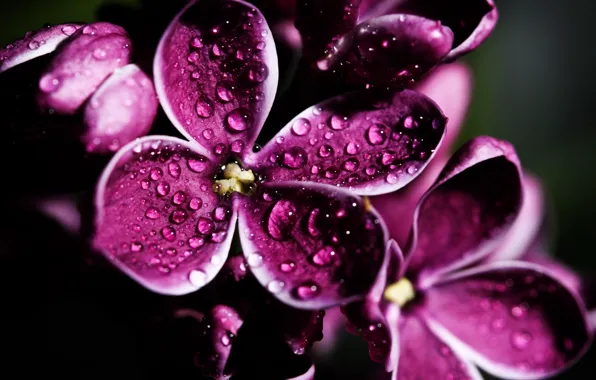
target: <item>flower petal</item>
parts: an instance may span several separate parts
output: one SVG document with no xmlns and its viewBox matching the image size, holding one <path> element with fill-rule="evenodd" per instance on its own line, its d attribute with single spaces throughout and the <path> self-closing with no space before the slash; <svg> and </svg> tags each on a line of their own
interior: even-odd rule
<svg viewBox="0 0 596 380">
<path fill-rule="evenodd" d="M 411 230 L 414 211 L 418 202 L 426 191 L 430 188 L 450 157 L 453 145 L 459 134 L 471 97 L 471 73 L 468 67 L 459 63 L 454 63 L 449 65 L 442 65 L 434 70 L 417 86 L 416 90 L 424 94 L 435 101 L 448 119 L 445 136 L 433 158 L 423 172 L 407 186 L 397 191 L 370 198 L 372 203 L 382 216 L 386 223 L 391 237 L 397 241 L 400 246 L 405 247 Z"/>
<path fill-rule="evenodd" d="M 513 147 L 507 142 L 488 137 L 478 137 L 468 142 L 454 154 L 433 186 L 420 201 L 415 211 L 412 238 L 408 257 L 410 261 L 408 266 L 409 276 L 416 279 L 420 287 L 426 287 L 440 274 L 467 265 L 484 257 L 494 250 L 500 243 L 500 239 L 513 222 L 519 210 L 522 200 L 521 178 L 519 162 Z"/>
<path fill-rule="evenodd" d="M 479 46 L 490 34 L 496 25 L 498 17 L 498 12 L 493 0 L 453 0 L 449 1 L 439 0 L 406 0 L 398 3 L 394 10 L 396 12 L 401 12 L 419 15 L 431 19 L 439 21 L 451 29 L 454 35 L 453 49 L 446 58 L 451 60 L 472 50 Z"/>
<path fill-rule="evenodd" d="M 103 173 L 98 185 L 95 201 L 97 214 L 93 246 L 100 251 L 119 269 L 148 289 L 161 294 L 178 295 L 193 292 L 211 281 L 225 263 L 231 243 L 237 215 L 229 202 L 222 201 L 212 190 L 212 177 L 219 167 L 209 160 L 199 146 L 178 139 L 165 136 L 149 136 L 128 144 L 117 153 Z"/>
<path fill-rule="evenodd" d="M 292 182 L 263 185 L 239 210 L 239 232 L 245 256 L 252 272 L 260 283 L 281 301 L 291 306 L 308 309 L 321 309 L 363 297 L 372 285 L 381 266 L 385 249 L 386 234 L 384 225 L 374 210 L 368 210 L 362 201 L 343 190 L 323 185 Z"/>
<path fill-rule="evenodd" d="M 131 42 L 126 32 L 121 27 L 107 23 L 101 22 L 86 25 L 75 32 L 68 40 L 61 44 L 39 81 L 38 103 L 44 108 L 52 109 L 61 114 L 74 114 L 83 103 L 115 69 L 124 66 L 129 63 L 131 51 L 130 46 Z"/>
<path fill-rule="evenodd" d="M 297 180 L 324 183 L 337 186 L 348 187 L 357 194 L 374 195 L 393 191 L 404 186 L 417 176 L 428 163 L 444 134 L 446 120 L 437 106 L 424 95 L 408 90 L 399 93 L 383 94 L 368 92 L 357 92 L 336 97 L 303 111 L 287 125 L 258 153 L 246 158 L 246 164 L 275 181 Z"/>
<path fill-rule="evenodd" d="M 296 377 L 290 378 L 286 380 L 314 380 L 315 378 L 315 368 L 314 363 L 305 373 Z"/>
<path fill-rule="evenodd" d="M 87 130 L 82 138 L 89 152 L 112 152 L 136 138 L 145 135 L 151 127 L 157 111 L 158 102 L 152 82 L 148 76 L 135 65 L 131 64 L 115 70 L 113 74 L 106 79 L 92 96 L 85 107 L 84 116 Z"/>
<path fill-rule="evenodd" d="M 278 65 L 274 42 L 268 26 L 259 10 L 242 1 L 227 0 L 223 1 L 192 1 L 175 17 L 162 37 L 154 61 L 154 69 L 156 88 L 162 106 L 172 122 L 187 138 L 194 139 L 216 155 L 232 153 L 239 157 L 246 147 L 250 150 L 272 105 L 278 81 Z"/>
<path fill-rule="evenodd" d="M 392 282 L 394 278 L 399 277 L 403 262 L 403 258 L 400 248 L 394 241 L 390 241 L 385 259 L 374 284 L 364 301 L 355 302 L 341 307 L 341 311 L 348 319 L 348 331 L 361 336 L 368 343 L 370 356 L 373 361 L 382 362 L 387 372 L 394 371 L 397 365 L 399 353 L 398 322 L 400 311 L 396 304 L 388 302 L 384 299 L 384 292 L 388 282 Z"/>
<path fill-rule="evenodd" d="M 453 347 L 458 348 L 485 370 L 502 378 L 519 379 L 533 379 L 550 377 L 566 368 L 585 352 L 592 338 L 591 329 L 586 318 L 586 312 L 582 302 L 543 268 L 533 264 L 518 262 L 501 262 L 477 268 L 448 277 L 431 288 L 426 294 L 425 305 L 434 330 Z"/>
<path fill-rule="evenodd" d="M 298 355 L 302 355 L 312 346 L 314 342 L 322 339 L 323 319 L 325 312 L 320 310 L 302 310 L 279 303 L 280 305 L 276 307 L 272 310 L 273 314 L 280 322 L 280 330 L 284 339 L 294 354 Z"/>
<path fill-rule="evenodd" d="M 48 26 L 34 32 L 28 32 L 23 39 L 14 42 L 0 49 L 0 73 L 22 63 L 52 52 L 56 49 L 59 44 L 79 29 L 83 24 L 69 23 L 71 24 L 61 24 L 53 26 Z"/>
<path fill-rule="evenodd" d="M 345 33 L 351 30 L 356 24 L 359 12 L 359 8 L 361 0 L 300 0 L 296 2 L 296 19 L 295 24 L 301 35 L 303 43 L 303 54 L 310 59 L 316 60 L 328 54 L 333 45 L 333 42 Z"/>
<path fill-rule="evenodd" d="M 391 14 L 364 21 L 339 39 L 329 54 L 317 62 L 318 68 L 323 71 L 333 69 L 347 81 L 351 82 L 386 86 L 391 85 L 402 87 L 413 81 L 417 80 L 445 57 L 451 49 L 453 40 L 453 35 L 450 29 L 433 20 L 413 15 Z"/>
<path fill-rule="evenodd" d="M 401 380 L 410 379 L 470 379 L 481 380 L 482 376 L 472 364 L 461 358 L 461 353 L 455 351 L 435 335 L 421 318 L 415 315 L 409 315 L 401 318 L 399 322 L 400 348 L 399 364 L 396 378 Z"/>
</svg>

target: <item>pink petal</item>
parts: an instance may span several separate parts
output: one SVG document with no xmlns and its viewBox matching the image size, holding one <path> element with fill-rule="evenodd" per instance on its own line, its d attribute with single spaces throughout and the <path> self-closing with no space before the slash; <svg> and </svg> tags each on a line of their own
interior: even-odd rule
<svg viewBox="0 0 596 380">
<path fill-rule="evenodd" d="M 119 269 L 146 288 L 161 294 L 178 295 L 193 292 L 212 280 L 225 263 L 232 240 L 237 213 L 233 211 L 231 202 L 221 200 L 212 189 L 212 177 L 220 167 L 208 159 L 205 151 L 195 144 L 167 136 L 149 136 L 135 141 L 122 148 L 114 157 L 103 173 L 98 185 L 95 202 L 97 213 L 93 245 Z"/>
<path fill-rule="evenodd" d="M 259 11 L 244 1 L 192 1 L 175 17 L 162 37 L 154 61 L 154 68 L 156 88 L 162 106 L 172 122 L 187 138 L 196 140 L 216 156 L 232 154 L 239 157 L 245 149 L 250 150 L 272 105 L 278 81 L 278 68 L 275 47 L 268 25 Z"/>
</svg>

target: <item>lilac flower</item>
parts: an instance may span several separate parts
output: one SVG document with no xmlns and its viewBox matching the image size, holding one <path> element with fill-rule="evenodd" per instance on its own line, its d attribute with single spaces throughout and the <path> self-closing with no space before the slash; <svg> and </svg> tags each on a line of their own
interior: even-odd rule
<svg viewBox="0 0 596 380">
<path fill-rule="evenodd" d="M 418 79 L 436 65 L 442 62 L 450 61 L 476 48 L 490 34 L 496 23 L 498 16 L 493 0 L 461 0 L 455 1 L 421 0 L 302 0 L 296 3 L 296 27 L 300 31 L 305 58 L 316 65 L 319 70 L 331 71 L 342 76 L 349 82 L 384 85 L 396 84 L 401 86 Z"/>
<path fill-rule="evenodd" d="M 362 92 L 344 95 L 307 109 L 293 120 L 268 144 L 255 154 L 250 150 L 271 106 L 277 82 L 276 54 L 268 26 L 258 11 L 242 1 L 207 2 L 192 2 L 176 16 L 162 37 L 155 60 L 154 70 L 156 87 L 162 106 L 173 123 L 191 142 L 165 136 L 148 136 L 123 147 L 114 157 L 101 177 L 96 194 L 97 213 L 94 246 L 121 270 L 145 287 L 159 293 L 174 295 L 186 294 L 202 288 L 216 276 L 228 257 L 237 219 L 239 224 L 238 232 L 246 260 L 257 280 L 285 304 L 300 308 L 317 309 L 361 299 L 373 284 L 385 254 L 385 227 L 378 214 L 356 194 L 377 194 L 395 190 L 407 184 L 423 170 L 444 135 L 445 119 L 435 104 L 423 95 L 412 91 L 393 93 Z"/>
<path fill-rule="evenodd" d="M 497 261 L 487 264 L 479 263 L 515 234 L 511 228 L 520 207 L 523 194 L 520 165 L 509 143 L 481 136 L 464 145 L 449 161 L 431 188 L 423 195 L 414 212 L 414 221 L 406 255 L 402 256 L 398 244 L 393 244 L 392 255 L 365 302 L 349 305 L 343 309 L 353 326 L 369 343 L 371 358 L 385 363 L 385 368 L 396 378 L 426 377 L 433 378 L 480 378 L 472 363 L 497 376 L 518 379 L 543 378 L 562 371 L 584 353 L 592 339 L 592 330 L 588 323 L 584 304 L 576 293 L 560 280 L 557 273 L 537 264 L 518 261 Z"/>
</svg>

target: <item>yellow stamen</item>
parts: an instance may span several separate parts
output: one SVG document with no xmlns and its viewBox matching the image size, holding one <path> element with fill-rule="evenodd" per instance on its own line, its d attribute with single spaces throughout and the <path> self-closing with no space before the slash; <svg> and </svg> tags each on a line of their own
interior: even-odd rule
<svg viewBox="0 0 596 380">
<path fill-rule="evenodd" d="M 364 208 L 366 212 L 370 212 L 372 209 L 372 204 L 368 196 L 364 196 L 362 197 L 363 201 Z"/>
<path fill-rule="evenodd" d="M 402 278 L 397 282 L 390 285 L 385 289 L 384 296 L 387 300 L 397 304 L 402 307 L 408 302 L 415 298 L 415 290 L 411 282 L 407 278 Z"/>
<path fill-rule="evenodd" d="M 248 194 L 252 190 L 253 186 L 249 186 L 254 183 L 255 179 L 254 173 L 250 170 L 245 170 L 235 163 L 230 163 L 225 166 L 223 175 L 225 179 L 216 180 L 213 189 L 221 196 L 237 192 L 244 194 Z"/>
</svg>

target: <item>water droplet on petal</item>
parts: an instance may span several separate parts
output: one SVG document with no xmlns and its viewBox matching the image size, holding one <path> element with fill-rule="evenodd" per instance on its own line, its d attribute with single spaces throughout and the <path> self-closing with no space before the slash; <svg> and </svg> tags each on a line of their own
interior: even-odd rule
<svg viewBox="0 0 596 380">
<path fill-rule="evenodd" d="M 161 231 L 161 234 L 164 239 L 168 241 L 174 241 L 176 238 L 176 232 L 174 228 L 170 226 L 165 226 L 167 227 L 163 227 Z"/>
<path fill-rule="evenodd" d="M 323 158 L 326 158 L 334 154 L 334 150 L 333 149 L 330 145 L 325 144 L 320 147 L 318 151 L 318 155 Z"/>
<path fill-rule="evenodd" d="M 279 200 L 272 207 L 267 220 L 267 233 L 273 238 L 277 240 L 284 240 L 288 238 L 298 219 L 297 211 L 295 206 L 290 200 Z"/>
<path fill-rule="evenodd" d="M 32 41 L 28 44 L 28 48 L 31 50 L 35 50 L 39 48 L 40 47 L 40 43 L 37 41 Z"/>
<path fill-rule="evenodd" d="M 224 221 L 229 220 L 229 219 L 231 215 L 231 211 L 228 207 L 224 206 L 217 206 L 213 212 L 213 219 L 220 222 Z"/>
<path fill-rule="evenodd" d="M 395 184 L 398 182 L 398 178 L 396 174 L 392 173 L 388 173 L 386 177 L 386 182 L 390 184 Z"/>
<path fill-rule="evenodd" d="M 197 231 L 202 234 L 205 235 L 212 233 L 214 229 L 214 222 L 209 219 L 202 217 L 198 220 L 197 227 Z"/>
<path fill-rule="evenodd" d="M 61 30 L 64 35 L 69 36 L 73 34 L 76 30 L 76 27 L 72 25 L 65 25 Z"/>
<path fill-rule="evenodd" d="M 192 198 L 189 203 L 189 207 L 190 209 L 195 211 L 201 208 L 203 203 L 201 199 L 199 198 Z"/>
<path fill-rule="evenodd" d="M 232 111 L 227 115 L 226 120 L 226 124 L 231 133 L 239 133 L 245 131 L 249 127 L 250 123 L 250 115 L 249 111 L 241 108 Z"/>
<path fill-rule="evenodd" d="M 263 82 L 267 78 L 269 73 L 266 65 L 260 62 L 255 62 L 250 66 L 248 70 L 247 77 L 249 81 L 255 83 L 259 83 Z"/>
<path fill-rule="evenodd" d="M 145 213 L 145 216 L 150 219 L 157 219 L 160 215 L 158 209 L 153 207 L 148 207 Z"/>
<path fill-rule="evenodd" d="M 40 90 L 46 93 L 50 93 L 56 91 L 60 86 L 60 81 L 52 74 L 46 74 L 40 78 L 39 85 Z"/>
<path fill-rule="evenodd" d="M 168 164 L 168 171 L 171 176 L 175 178 L 179 178 L 181 174 L 181 169 L 179 165 L 179 164 L 172 162 Z"/>
<path fill-rule="evenodd" d="M 519 350 L 522 350 L 528 347 L 532 339 L 532 337 L 529 332 L 525 331 L 526 330 L 522 330 L 520 331 L 516 331 L 511 334 L 511 343 L 513 347 Z"/>
<path fill-rule="evenodd" d="M 156 181 L 162 178 L 163 174 L 163 171 L 159 168 L 155 168 L 151 170 L 150 174 L 150 178 L 155 181 Z"/>
<path fill-rule="evenodd" d="M 295 262 L 290 260 L 289 260 L 280 264 L 279 268 L 282 272 L 287 273 L 289 273 L 295 270 L 296 266 Z"/>
<path fill-rule="evenodd" d="M 254 268 L 261 266 L 263 262 L 263 256 L 257 253 L 250 253 L 247 258 L 247 262 L 250 267 L 256 267 Z"/>
<path fill-rule="evenodd" d="M 345 171 L 352 172 L 358 169 L 359 165 L 359 161 L 358 160 L 354 158 L 351 158 L 347 160 L 342 164 L 342 167 Z"/>
<path fill-rule="evenodd" d="M 335 251 L 332 247 L 326 246 L 315 253 L 311 258 L 312 263 L 317 266 L 324 267 L 322 266 L 327 266 L 331 264 L 335 255 Z"/>
<path fill-rule="evenodd" d="M 404 119 L 403 124 L 404 128 L 409 129 L 413 129 L 417 127 L 418 125 L 417 121 L 411 116 L 408 116 Z"/>
<path fill-rule="evenodd" d="M 170 216 L 170 220 L 171 222 L 176 224 L 180 224 L 186 221 L 188 217 L 188 214 L 186 210 L 182 209 L 177 209 L 172 212 Z"/>
<path fill-rule="evenodd" d="M 133 242 L 130 247 L 131 252 L 138 252 L 142 251 L 144 247 L 143 246 L 140 242 Z"/>
<path fill-rule="evenodd" d="M 195 236 L 188 239 L 188 245 L 192 248 L 197 249 L 195 248 L 199 248 L 205 244 L 205 242 L 204 238 L 197 236 Z"/>
<path fill-rule="evenodd" d="M 172 202 L 177 205 L 181 205 L 186 199 L 186 194 L 182 191 L 178 191 L 173 195 L 172 200 Z"/>
<path fill-rule="evenodd" d="M 342 130 L 346 129 L 349 125 L 350 124 L 348 118 L 344 116 L 334 115 L 333 115 L 330 120 L 330 125 L 332 129 L 337 130 Z"/>
<path fill-rule="evenodd" d="M 276 280 L 272 280 L 267 284 L 267 288 L 271 293 L 275 294 L 280 292 L 283 288 L 285 284 L 283 282 Z"/>
<path fill-rule="evenodd" d="M 201 38 L 197 36 L 198 37 L 193 37 L 190 42 L 190 45 L 195 48 L 200 48 L 204 46 Z"/>
<path fill-rule="evenodd" d="M 292 125 L 292 131 L 295 135 L 299 136 L 303 136 L 310 132 L 311 128 L 311 124 L 309 120 L 302 118 L 297 118 Z"/>
<path fill-rule="evenodd" d="M 306 282 L 296 288 L 295 290 L 295 294 L 299 299 L 306 300 L 311 299 L 318 295 L 320 291 L 320 288 L 316 283 L 312 282 Z"/>
<path fill-rule="evenodd" d="M 107 53 L 105 49 L 101 48 L 96 48 L 93 52 L 92 54 L 95 59 L 99 60 L 103 60 L 107 57 Z"/>
<path fill-rule="evenodd" d="M 204 130 L 203 129 L 202 135 L 206 140 L 210 140 L 214 137 L 214 133 L 213 129 L 209 128 Z"/>
<path fill-rule="evenodd" d="M 212 101 L 208 98 L 204 96 L 200 96 L 195 105 L 195 109 L 198 116 L 202 118 L 208 118 L 212 116 L 214 107 Z"/>
<path fill-rule="evenodd" d="M 374 124 L 367 130 L 366 137 L 368 142 L 372 145 L 379 145 L 385 142 L 387 138 L 387 134 L 386 127 L 380 124 Z"/>
<path fill-rule="evenodd" d="M 207 277 L 206 273 L 200 270 L 192 270 L 189 275 L 189 280 L 193 286 L 197 287 L 201 287 L 205 285 L 207 281 Z"/>
<path fill-rule="evenodd" d="M 208 165 L 208 161 L 203 157 L 199 157 L 201 158 L 192 158 L 188 159 L 188 165 L 191 170 L 198 173 L 202 173 L 206 169 Z"/>
<path fill-rule="evenodd" d="M 216 86 L 216 91 L 218 99 L 223 102 L 228 102 L 234 99 L 234 96 L 231 90 L 229 85 L 223 82 L 219 82 Z"/>
<path fill-rule="evenodd" d="M 285 166 L 292 169 L 296 169 L 304 167 L 307 162 L 307 158 L 308 158 L 307 154 L 303 148 L 296 146 L 294 146 L 287 151 L 283 153 L 282 164 Z"/>
<path fill-rule="evenodd" d="M 241 153 L 244 148 L 245 144 L 244 141 L 240 140 L 236 140 L 231 143 L 231 151 L 235 153 Z"/>
<path fill-rule="evenodd" d="M 164 182 L 160 182 L 157 187 L 157 193 L 161 196 L 166 196 L 170 191 L 170 186 L 168 183 Z"/>
</svg>

